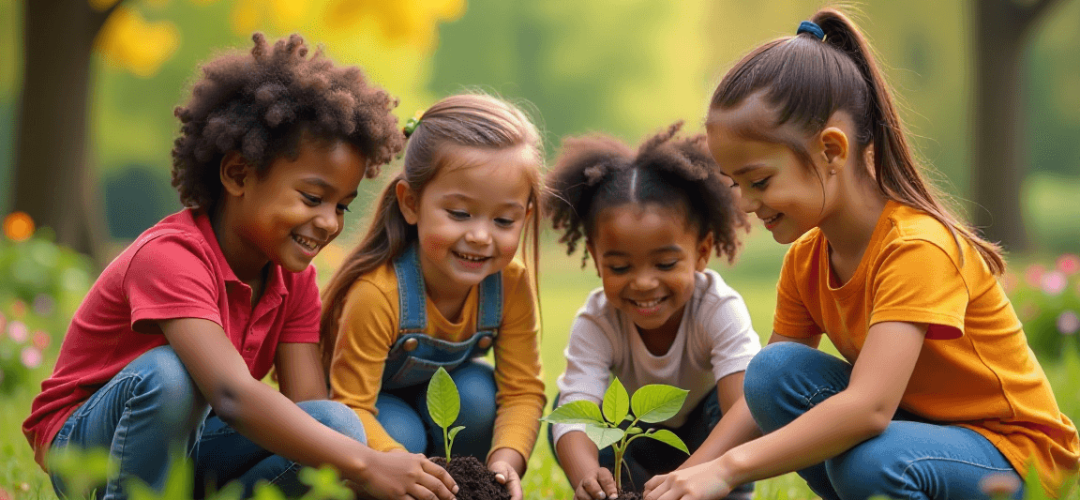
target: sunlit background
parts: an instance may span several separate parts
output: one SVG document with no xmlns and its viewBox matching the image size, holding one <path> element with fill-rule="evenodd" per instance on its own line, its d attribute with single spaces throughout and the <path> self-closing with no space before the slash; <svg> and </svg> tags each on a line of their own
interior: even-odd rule
<svg viewBox="0 0 1080 500">
<path fill-rule="evenodd" d="M 0 495 L 54 498 L 46 478 L 36 467 L 18 428 L 41 381 L 49 372 L 72 310 L 104 264 L 144 229 L 181 207 L 170 182 L 171 148 L 179 126 L 172 109 L 186 100 L 199 64 L 227 48 L 249 49 L 254 30 L 275 38 L 298 32 L 340 63 L 361 65 L 371 79 L 401 100 L 396 112 L 401 122 L 447 94 L 475 90 L 496 94 L 525 106 L 544 133 L 549 164 L 556 156 L 561 137 L 604 131 L 631 142 L 681 119 L 690 133 L 700 133 L 708 98 L 722 74 L 739 56 L 764 41 L 789 34 L 824 2 L 791 0 L 752 2 L 740 0 L 53 0 L 0 0 L 0 216 L 5 220 L 0 245 L 0 412 Z M 1007 245 L 1012 272 L 1004 279 L 1065 411 L 1075 419 L 1080 415 L 1080 367 L 1073 338 L 1080 325 L 1080 202 L 1080 0 L 875 0 L 846 5 L 878 51 L 919 154 L 959 210 Z M 561 355 L 571 317 L 598 279 L 545 234 L 540 267 L 545 373 L 550 395 L 565 361 Z M 757 331 L 770 331 L 775 281 L 784 249 L 757 228 L 747 239 L 743 256 L 735 266 L 713 263 L 748 301 Z M 366 226 L 371 199 L 398 165 L 391 165 L 379 179 L 363 181 L 344 235 L 316 259 L 323 283 Z M 568 491 L 541 436 L 526 476 L 527 498 L 565 497 Z M 762 483 L 757 492 L 764 498 L 802 498 L 810 495 L 796 478 Z M 1005 117 L 999 136 L 980 134 L 987 117 Z M 43 63 L 46 74 L 24 85 L 29 59 Z M 982 98 L 978 90 L 984 82 L 1001 82 L 1006 92 Z M 995 25 L 985 12 L 997 4 L 1006 10 L 1005 23 Z M 992 69 L 980 74 L 980 46 Z M 993 191 L 977 191 L 978 179 L 989 179 Z"/>
</svg>

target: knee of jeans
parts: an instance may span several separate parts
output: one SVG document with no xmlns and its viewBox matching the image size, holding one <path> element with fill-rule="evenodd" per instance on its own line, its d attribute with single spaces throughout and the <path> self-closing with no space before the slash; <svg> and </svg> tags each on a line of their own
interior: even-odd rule
<svg viewBox="0 0 1080 500">
<path fill-rule="evenodd" d="M 145 398 L 145 405 L 159 408 L 175 416 L 178 421 L 189 419 L 194 415 L 204 413 L 207 405 L 185 366 L 170 346 L 165 345 L 149 350 L 131 363 L 124 370 L 134 371 L 139 377 L 138 389 L 141 398 Z"/>
<path fill-rule="evenodd" d="M 378 411 L 377 420 L 386 432 L 396 441 L 402 445 L 411 453 L 425 453 L 428 444 L 426 427 L 419 413 L 403 400 L 395 396 L 387 394 L 380 394 L 375 405 Z"/>
<path fill-rule="evenodd" d="M 483 423 L 493 423 L 496 415 L 495 400 L 497 389 L 495 384 L 493 370 L 489 366 L 478 363 L 471 363 L 454 371 L 452 375 L 458 388 L 461 400 L 461 412 L 460 421 L 478 424 Z"/>
<path fill-rule="evenodd" d="M 879 442 L 872 438 L 826 462 L 826 470 L 830 482 L 840 498 L 869 498 L 873 496 L 904 491 L 905 476 L 909 470 L 907 462 L 898 455 L 895 449 L 887 450 L 875 445 Z"/>
<path fill-rule="evenodd" d="M 813 349 L 805 345 L 793 342 L 780 342 L 765 346 L 761 351 L 752 358 L 746 369 L 744 376 L 744 393 L 748 403 L 755 397 L 773 395 L 782 385 L 781 381 L 785 373 L 798 369 L 793 367 L 797 359 Z"/>
<path fill-rule="evenodd" d="M 310 400 L 298 403 L 298 406 L 311 416 L 324 425 L 361 443 L 367 444 L 366 435 L 362 423 L 354 411 L 340 402 L 327 400 Z"/>
</svg>

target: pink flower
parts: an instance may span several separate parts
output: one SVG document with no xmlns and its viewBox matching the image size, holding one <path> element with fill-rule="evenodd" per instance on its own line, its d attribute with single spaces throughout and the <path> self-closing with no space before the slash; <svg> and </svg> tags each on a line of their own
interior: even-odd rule
<svg viewBox="0 0 1080 500">
<path fill-rule="evenodd" d="M 1038 288 L 1043 276 L 1046 271 L 1045 267 L 1040 264 L 1032 264 L 1027 267 L 1025 271 L 1025 281 L 1031 288 Z"/>
<path fill-rule="evenodd" d="M 1068 276 L 1077 273 L 1080 269 L 1080 257 L 1075 254 L 1062 254 L 1057 260 L 1056 265 L 1058 270 Z"/>
<path fill-rule="evenodd" d="M 20 318 L 26 314 L 27 307 L 25 302 L 20 300 L 16 300 L 11 304 L 13 314 L 15 318 Z"/>
<path fill-rule="evenodd" d="M 1070 310 L 1066 310 L 1059 315 L 1056 321 L 1056 325 L 1059 331 L 1063 335 L 1070 335 L 1076 333 L 1080 328 L 1080 316 L 1078 316 L 1076 312 Z"/>
<path fill-rule="evenodd" d="M 33 308 L 36 314 L 40 316 L 49 316 L 55 308 L 55 301 L 49 295 L 43 294 L 39 294 L 35 299 L 33 303 Z"/>
<path fill-rule="evenodd" d="M 42 356 L 41 351 L 34 347 L 28 346 L 23 349 L 20 354 L 20 360 L 25 367 L 32 369 L 38 367 L 42 361 Z"/>
<path fill-rule="evenodd" d="M 1012 272 L 1007 272 L 1002 276 L 1001 283 L 1003 288 L 1006 294 L 1010 294 L 1015 290 L 1018 283 L 1018 278 L 1016 274 Z"/>
<path fill-rule="evenodd" d="M 37 330 L 31 338 L 31 343 L 39 349 L 43 350 L 47 348 L 51 342 L 51 337 L 45 331 Z"/>
<path fill-rule="evenodd" d="M 1056 296 L 1062 293 L 1068 284 L 1066 276 L 1060 272 L 1056 271 L 1050 271 L 1043 275 L 1040 283 L 1040 287 L 1045 294 L 1052 296 Z"/>
<path fill-rule="evenodd" d="M 1018 312 L 1021 320 L 1026 321 L 1033 319 L 1040 313 L 1040 309 L 1037 303 L 1031 302 L 1027 302 L 1023 304 Z"/>
<path fill-rule="evenodd" d="M 13 321 L 9 324 L 8 333 L 9 337 L 17 343 L 22 343 L 27 340 L 29 332 L 27 326 L 22 321 Z"/>
</svg>

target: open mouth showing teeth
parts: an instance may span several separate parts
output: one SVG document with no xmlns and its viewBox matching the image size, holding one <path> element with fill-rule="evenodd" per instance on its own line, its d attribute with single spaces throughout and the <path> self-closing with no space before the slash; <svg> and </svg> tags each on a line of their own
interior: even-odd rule
<svg viewBox="0 0 1080 500">
<path fill-rule="evenodd" d="M 766 226 L 774 224 L 781 218 L 783 214 L 778 214 L 768 218 L 762 219 L 762 220 Z"/>
<path fill-rule="evenodd" d="M 454 251 L 452 252 L 455 257 L 471 262 L 482 262 L 487 260 L 491 257 L 484 256 L 465 254 Z"/>
<path fill-rule="evenodd" d="M 297 235 L 293 234 L 291 238 L 301 246 L 306 249 L 313 252 L 319 249 L 319 245 L 316 241 Z"/>
<path fill-rule="evenodd" d="M 655 306 L 661 303 L 666 297 L 659 298 L 647 301 L 640 301 L 629 299 L 627 300 L 636 307 L 643 308 L 650 308 Z"/>
</svg>

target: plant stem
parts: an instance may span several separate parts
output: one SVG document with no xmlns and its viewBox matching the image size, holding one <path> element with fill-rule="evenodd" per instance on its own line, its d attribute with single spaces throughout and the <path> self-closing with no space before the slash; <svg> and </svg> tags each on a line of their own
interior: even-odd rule
<svg viewBox="0 0 1080 500">
<path fill-rule="evenodd" d="M 623 492 L 621 479 L 623 458 L 625 450 L 625 445 L 621 446 L 613 445 L 615 468 L 615 474 L 614 478 L 616 483 L 616 488 L 620 493 Z"/>
<path fill-rule="evenodd" d="M 444 442 L 444 446 L 446 454 L 446 460 L 448 466 L 451 459 L 451 450 L 450 445 L 447 428 L 443 426 Z"/>
</svg>

